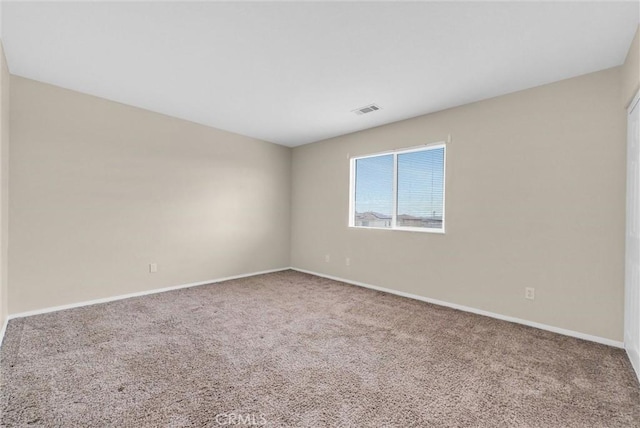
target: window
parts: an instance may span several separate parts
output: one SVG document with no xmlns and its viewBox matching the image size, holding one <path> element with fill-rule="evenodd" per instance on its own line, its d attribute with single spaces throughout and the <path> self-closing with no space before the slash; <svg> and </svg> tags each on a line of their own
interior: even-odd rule
<svg viewBox="0 0 640 428">
<path fill-rule="evenodd" d="M 444 233 L 445 144 L 438 144 L 416 149 L 402 150 L 397 152 L 351 158 L 351 186 L 349 227 L 377 228 L 420 231 Z"/>
</svg>

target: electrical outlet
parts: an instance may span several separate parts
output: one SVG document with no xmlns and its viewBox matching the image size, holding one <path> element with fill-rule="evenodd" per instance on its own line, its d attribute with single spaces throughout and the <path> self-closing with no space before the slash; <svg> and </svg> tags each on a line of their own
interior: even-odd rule
<svg viewBox="0 0 640 428">
<path fill-rule="evenodd" d="M 158 269 L 157 263 L 150 263 L 149 266 L 149 272 L 151 273 L 155 273 L 159 270 Z"/>
<path fill-rule="evenodd" d="M 535 298 L 535 288 L 530 287 L 526 287 L 525 290 L 525 299 L 534 300 Z"/>
<path fill-rule="evenodd" d="M 327 254 L 325 256 L 325 261 L 326 263 L 330 263 L 330 256 L 331 255 Z"/>
<path fill-rule="evenodd" d="M 348 256 L 345 260 L 345 262 L 346 266 L 350 266 L 351 262 L 349 257 Z"/>
</svg>

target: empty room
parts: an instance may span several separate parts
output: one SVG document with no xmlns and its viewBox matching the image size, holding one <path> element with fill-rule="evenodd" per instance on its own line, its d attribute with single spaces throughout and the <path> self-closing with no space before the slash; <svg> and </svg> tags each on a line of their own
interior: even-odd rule
<svg viewBox="0 0 640 428">
<path fill-rule="evenodd" d="M 0 1 L 0 427 L 640 427 L 640 1 L 550 2 L 248 1 Z"/>
</svg>

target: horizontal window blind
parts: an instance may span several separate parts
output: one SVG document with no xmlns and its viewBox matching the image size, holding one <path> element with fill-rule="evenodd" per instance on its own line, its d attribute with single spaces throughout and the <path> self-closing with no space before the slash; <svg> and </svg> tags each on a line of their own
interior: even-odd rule
<svg viewBox="0 0 640 428">
<path fill-rule="evenodd" d="M 401 227 L 410 227 L 441 228 L 443 216 L 444 186 L 444 148 L 397 154 L 397 225 Z"/>
<path fill-rule="evenodd" d="M 391 227 L 392 218 L 394 207 L 394 178 L 394 155 L 383 155 L 356 160 L 356 170 L 355 181 L 356 185 L 355 196 L 355 225 L 367 227 Z"/>
<path fill-rule="evenodd" d="M 423 148 L 378 155 L 354 158 L 351 164 L 352 177 L 350 226 L 357 227 L 403 229 L 401 230 L 444 231 L 445 197 L 445 144 L 441 144 Z"/>
</svg>

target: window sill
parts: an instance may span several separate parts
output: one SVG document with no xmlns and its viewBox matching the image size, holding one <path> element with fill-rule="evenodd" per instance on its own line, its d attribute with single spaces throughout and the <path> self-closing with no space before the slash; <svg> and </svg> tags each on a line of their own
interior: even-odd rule
<svg viewBox="0 0 640 428">
<path fill-rule="evenodd" d="M 410 232 L 425 233 L 440 234 L 445 235 L 445 229 L 436 229 L 420 228 L 398 227 L 394 228 L 388 227 L 376 227 L 358 226 L 354 226 L 350 225 L 349 228 L 353 229 L 378 230 L 393 231 Z"/>
</svg>

